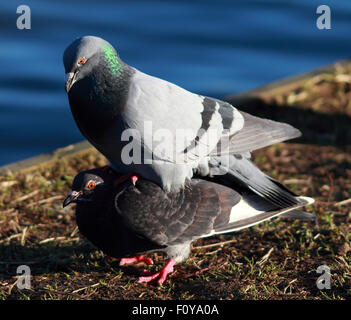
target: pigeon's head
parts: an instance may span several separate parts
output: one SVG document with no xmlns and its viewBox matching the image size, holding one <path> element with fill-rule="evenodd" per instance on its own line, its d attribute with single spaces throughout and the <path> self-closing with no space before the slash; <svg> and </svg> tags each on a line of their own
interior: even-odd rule
<svg viewBox="0 0 351 320">
<path fill-rule="evenodd" d="M 109 70 L 112 75 L 118 75 L 121 71 L 123 64 L 115 50 L 110 43 L 101 38 L 93 36 L 85 36 L 77 39 L 70 44 L 64 51 L 63 60 L 66 76 L 65 87 L 67 94 L 74 84 L 83 79 L 92 75 L 97 70 L 97 66 L 102 66 Z"/>
<path fill-rule="evenodd" d="M 71 203 L 90 203 L 96 201 L 104 200 L 109 193 L 112 188 L 113 181 L 116 176 L 110 168 L 106 166 L 107 167 L 98 168 L 81 172 L 74 178 L 71 191 L 68 194 L 63 203 L 63 208 Z"/>
</svg>

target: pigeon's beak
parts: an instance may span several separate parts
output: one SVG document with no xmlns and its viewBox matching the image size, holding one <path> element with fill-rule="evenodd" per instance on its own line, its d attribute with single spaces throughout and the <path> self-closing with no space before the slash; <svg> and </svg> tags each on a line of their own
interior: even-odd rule
<svg viewBox="0 0 351 320">
<path fill-rule="evenodd" d="M 70 73 L 66 73 L 65 80 L 65 89 L 67 93 L 68 93 L 75 82 L 76 80 L 76 72 L 68 72 Z"/>
<path fill-rule="evenodd" d="M 63 207 L 65 207 L 72 203 L 77 202 L 78 198 L 81 196 L 82 192 L 74 191 L 71 190 L 68 194 L 64 201 L 63 202 Z"/>
</svg>

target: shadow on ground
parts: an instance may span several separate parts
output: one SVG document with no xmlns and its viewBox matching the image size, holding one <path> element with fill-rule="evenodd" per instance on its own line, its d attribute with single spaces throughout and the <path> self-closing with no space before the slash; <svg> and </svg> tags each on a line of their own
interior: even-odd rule
<svg viewBox="0 0 351 320">
<path fill-rule="evenodd" d="M 301 143 L 321 145 L 330 145 L 342 147 L 343 146 L 351 145 L 351 117 L 346 114 L 336 113 L 324 113 L 311 110 L 308 105 L 300 107 L 285 105 L 279 105 L 279 108 L 276 103 L 270 103 L 259 97 L 251 97 L 253 98 L 227 99 L 228 101 L 240 110 L 247 112 L 253 115 L 281 122 L 285 122 L 290 124 L 299 129 L 303 133 L 302 137 L 294 140 L 294 143 Z"/>
</svg>

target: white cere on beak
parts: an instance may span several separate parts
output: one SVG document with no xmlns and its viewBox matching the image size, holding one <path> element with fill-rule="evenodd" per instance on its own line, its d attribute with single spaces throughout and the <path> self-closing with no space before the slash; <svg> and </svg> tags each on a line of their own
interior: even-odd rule
<svg viewBox="0 0 351 320">
<path fill-rule="evenodd" d="M 65 88 L 67 93 L 68 93 L 71 87 L 72 87 L 76 80 L 75 81 L 75 77 L 76 73 L 72 72 L 68 72 L 70 73 L 66 73 L 65 78 Z"/>
</svg>

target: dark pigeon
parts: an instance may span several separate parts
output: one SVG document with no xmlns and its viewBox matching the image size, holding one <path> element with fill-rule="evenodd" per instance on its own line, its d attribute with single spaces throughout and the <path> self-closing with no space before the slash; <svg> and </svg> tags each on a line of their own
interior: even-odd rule
<svg viewBox="0 0 351 320">
<path fill-rule="evenodd" d="M 132 173 L 156 183 L 166 191 L 179 192 L 194 175 L 209 177 L 221 176 L 221 183 L 226 184 L 230 183 L 250 188 L 251 192 L 263 198 L 273 206 L 280 209 L 301 205 L 295 196 L 278 182 L 264 174 L 250 161 L 250 151 L 300 136 L 300 131 L 287 124 L 256 117 L 240 111 L 228 103 L 220 100 L 195 94 L 167 81 L 145 74 L 123 62 L 111 44 L 101 38 L 88 36 L 77 39 L 66 48 L 63 58 L 66 75 L 66 88 L 72 113 L 80 131 L 110 162 L 111 166 L 118 172 L 127 174 Z M 155 138 L 166 129 L 169 134 L 162 143 Z M 124 136 L 128 131 L 132 136 L 133 144 Z M 177 143 L 181 130 L 184 143 Z M 132 154 L 132 160 L 128 157 Z"/>
<path fill-rule="evenodd" d="M 81 172 L 76 176 L 73 182 L 72 189 L 64 201 L 64 206 L 76 202 L 76 219 L 80 232 L 98 248 L 111 257 L 122 258 L 120 264 L 142 261 L 152 265 L 152 260 L 145 255 L 154 252 L 165 252 L 170 259 L 161 271 L 155 274 L 140 277 L 138 281 L 143 282 L 156 281 L 162 285 L 169 273 L 173 272 L 173 266 L 183 261 L 190 255 L 190 243 L 197 239 L 223 233 L 241 230 L 261 222 L 283 214 L 289 218 L 288 212 L 293 212 L 293 218 L 304 218 L 314 216 L 296 209 L 313 202 L 312 198 L 294 196 L 297 204 L 283 208 L 274 205 L 248 188 L 238 185 L 229 187 L 200 177 L 194 178 L 187 183 L 185 188 L 175 191 L 166 192 L 157 184 L 151 181 L 131 175 L 123 175 L 115 173 L 109 166 Z"/>
</svg>

